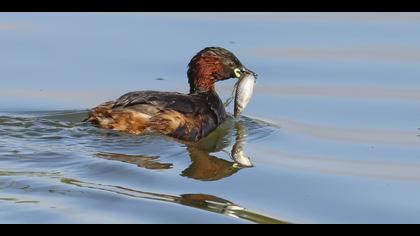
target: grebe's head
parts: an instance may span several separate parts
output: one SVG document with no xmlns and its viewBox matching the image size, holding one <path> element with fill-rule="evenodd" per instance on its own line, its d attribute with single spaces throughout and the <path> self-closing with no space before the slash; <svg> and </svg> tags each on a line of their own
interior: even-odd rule
<svg viewBox="0 0 420 236">
<path fill-rule="evenodd" d="M 215 84 L 217 81 L 226 80 L 230 78 L 239 78 L 247 73 L 251 73 L 256 76 L 256 74 L 245 67 L 242 64 L 236 56 L 232 52 L 220 47 L 207 47 L 200 51 L 193 57 L 188 66 L 188 75 L 190 87 L 190 94 L 199 91 L 215 91 Z"/>
</svg>

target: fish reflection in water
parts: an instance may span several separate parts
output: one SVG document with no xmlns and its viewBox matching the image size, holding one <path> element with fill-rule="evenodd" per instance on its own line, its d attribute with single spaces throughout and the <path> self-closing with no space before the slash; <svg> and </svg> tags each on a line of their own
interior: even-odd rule
<svg viewBox="0 0 420 236">
<path fill-rule="evenodd" d="M 185 145 L 192 163 L 181 173 L 182 176 L 203 181 L 213 181 L 228 177 L 236 173 L 241 169 L 253 167 L 251 160 L 244 152 L 247 139 L 247 128 L 244 120 L 239 120 L 229 119 L 211 134 L 205 138 L 196 143 L 181 142 Z M 124 154 L 100 152 L 97 156 L 104 159 L 113 160 L 134 164 L 143 168 L 157 170 L 167 170 L 173 167 L 173 163 L 163 163 L 159 162 L 159 156 L 130 155 Z M 233 161 L 227 160 L 212 154 L 217 152 L 227 152 Z M 226 149 L 234 143 L 229 153 Z"/>
</svg>

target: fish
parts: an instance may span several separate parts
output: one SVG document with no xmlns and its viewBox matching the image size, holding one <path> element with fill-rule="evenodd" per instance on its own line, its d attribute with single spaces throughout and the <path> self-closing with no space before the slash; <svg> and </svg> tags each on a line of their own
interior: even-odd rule
<svg viewBox="0 0 420 236">
<path fill-rule="evenodd" d="M 234 117 L 238 117 L 244 110 L 250 101 L 253 93 L 255 82 L 256 84 L 256 77 L 252 74 L 245 74 L 244 78 L 240 78 L 238 82 L 235 87 L 236 87 L 235 97 L 234 110 Z"/>
</svg>

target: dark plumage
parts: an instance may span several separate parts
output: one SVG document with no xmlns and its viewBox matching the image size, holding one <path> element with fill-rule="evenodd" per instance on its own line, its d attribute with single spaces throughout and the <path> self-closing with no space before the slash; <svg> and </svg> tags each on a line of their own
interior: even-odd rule
<svg viewBox="0 0 420 236">
<path fill-rule="evenodd" d="M 199 52 L 194 56 L 189 64 L 188 75 L 190 90 L 190 94 L 183 94 L 175 92 L 141 91 L 127 93 L 115 101 L 106 102 L 92 109 L 89 114 L 88 121 L 102 128 L 110 129 L 127 132 L 135 134 L 152 133 L 159 133 L 167 135 L 180 139 L 190 141 L 197 141 L 206 136 L 226 120 L 227 115 L 223 104 L 215 90 L 215 82 L 238 76 L 239 71 L 246 73 L 248 71 L 235 56 L 234 54 L 225 49 L 218 47 L 208 47 Z"/>
</svg>

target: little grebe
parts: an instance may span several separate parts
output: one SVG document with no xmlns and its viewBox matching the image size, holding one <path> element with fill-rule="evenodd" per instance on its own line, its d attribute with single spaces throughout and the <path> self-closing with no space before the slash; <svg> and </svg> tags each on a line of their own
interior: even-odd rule
<svg viewBox="0 0 420 236">
<path fill-rule="evenodd" d="M 236 77 L 239 78 L 248 74 L 256 74 L 243 66 L 242 64 L 232 52 L 220 47 L 207 47 L 199 52 L 193 57 L 188 66 L 188 76 L 190 88 L 190 94 L 185 94 L 174 92 L 143 91 L 131 92 L 124 95 L 115 101 L 106 102 L 92 109 L 89 114 L 88 121 L 102 128 L 117 130 L 134 134 L 155 133 L 159 133 L 183 140 L 190 141 L 197 141 L 206 136 L 224 122 L 227 117 L 224 105 L 215 90 L 215 82 L 225 80 Z"/>
</svg>

